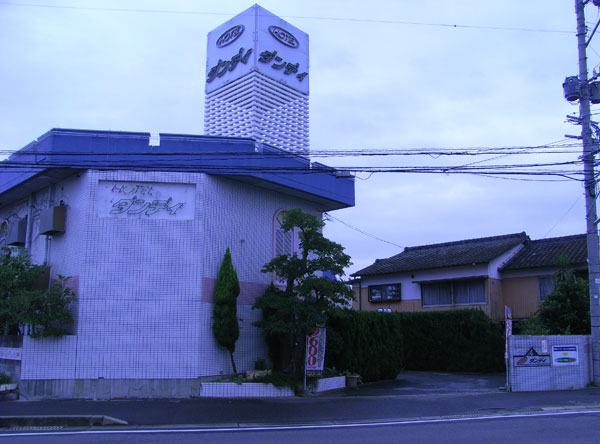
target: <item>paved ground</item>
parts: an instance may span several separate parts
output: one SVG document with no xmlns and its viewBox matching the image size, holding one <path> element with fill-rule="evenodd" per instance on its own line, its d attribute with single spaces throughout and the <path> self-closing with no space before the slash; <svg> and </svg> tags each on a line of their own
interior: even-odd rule
<svg viewBox="0 0 600 444">
<path fill-rule="evenodd" d="M 435 372 L 415 372 L 407 371 L 401 373 L 396 380 L 361 385 L 355 389 L 346 389 L 338 393 L 331 393 L 336 396 L 382 396 L 453 393 L 496 392 L 506 385 L 506 377 L 502 374 L 459 374 Z"/>
<path fill-rule="evenodd" d="M 306 397 L 259 399 L 136 400 L 94 401 L 62 400 L 34 401 L 0 401 L 0 417 L 31 415 L 104 415 L 121 419 L 134 426 L 173 426 L 202 425 L 206 426 L 255 424 L 270 425 L 322 423 L 337 423 L 349 421 L 372 421 L 519 413 L 570 410 L 600 410 L 600 388 L 569 391 L 508 393 L 499 389 L 504 383 L 504 375 L 474 375 L 439 373 L 403 372 L 396 380 L 359 386 L 355 389 L 343 389 Z"/>
</svg>

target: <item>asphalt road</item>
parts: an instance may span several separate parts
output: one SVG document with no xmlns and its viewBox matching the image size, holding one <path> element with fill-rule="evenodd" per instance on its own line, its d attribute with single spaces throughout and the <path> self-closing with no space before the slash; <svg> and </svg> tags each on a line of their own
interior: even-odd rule
<svg viewBox="0 0 600 444">
<path fill-rule="evenodd" d="M 298 427 L 292 426 L 270 429 L 266 428 L 226 430 L 197 429 L 179 430 L 133 430 L 128 432 L 110 431 L 55 432 L 6 436 L 0 434 L 0 443 L 7 442 L 18 444 L 111 444 L 119 443 L 154 444 L 176 443 L 181 444 L 203 443 L 220 444 L 240 443 L 245 444 L 313 444 L 317 443 L 338 444 L 368 444 L 372 443 L 429 444 L 467 443 L 504 444 L 512 442 L 523 444 L 572 444 L 599 444 L 600 410 L 593 413 L 559 413 L 522 416 L 489 418 L 452 418 L 440 420 L 410 421 L 392 424 L 346 424 L 342 426 Z"/>
<path fill-rule="evenodd" d="M 87 401 L 65 400 L 9 402 L 0 403 L 0 416 L 41 415 L 107 415 L 127 421 L 131 425 L 146 426 L 181 425 L 262 424 L 272 425 L 291 424 L 304 424 L 316 422 L 397 420 L 402 419 L 459 415 L 485 415 L 498 413 L 541 412 L 554 407 L 578 409 L 593 405 L 600 405 L 600 389 L 574 391 L 509 393 L 494 391 L 483 393 L 458 392 L 446 393 L 412 394 L 408 396 L 330 396 L 298 398 L 246 399 L 197 399 L 193 400 Z"/>
</svg>

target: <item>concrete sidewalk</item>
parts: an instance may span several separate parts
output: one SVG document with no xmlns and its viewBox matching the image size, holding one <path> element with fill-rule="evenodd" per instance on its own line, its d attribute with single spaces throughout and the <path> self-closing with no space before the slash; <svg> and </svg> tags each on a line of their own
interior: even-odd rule
<svg viewBox="0 0 600 444">
<path fill-rule="evenodd" d="M 562 410 L 600 410 L 600 389 L 594 388 L 572 391 L 507 393 L 498 389 L 503 383 L 503 375 L 467 375 L 440 373 L 403 372 L 396 380 L 362 385 L 355 389 L 343 389 L 307 397 L 256 399 L 141 400 L 87 401 L 70 400 L 23 401 L 0 401 L 0 417 L 29 416 L 35 415 L 40 416 L 109 417 L 124 421 L 130 426 L 174 427 L 197 426 L 283 425 L 386 421 L 422 418 L 539 412 Z M 70 426 L 66 419 L 61 425 Z"/>
</svg>

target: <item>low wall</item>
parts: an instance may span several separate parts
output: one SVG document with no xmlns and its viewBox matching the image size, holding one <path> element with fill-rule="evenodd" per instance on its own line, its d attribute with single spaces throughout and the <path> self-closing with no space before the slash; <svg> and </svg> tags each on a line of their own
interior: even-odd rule
<svg viewBox="0 0 600 444">
<path fill-rule="evenodd" d="M 346 376 L 339 376 L 337 377 L 325 378 L 316 380 L 316 384 L 309 386 L 310 391 L 313 393 L 317 393 L 325 391 L 338 389 L 346 387 Z"/>
<path fill-rule="evenodd" d="M 211 382 L 206 383 L 202 383 L 200 397 L 223 398 L 254 398 L 277 397 L 286 397 L 295 396 L 293 391 L 290 387 L 279 388 L 270 384 L 260 383 L 242 383 L 240 384 L 232 382 Z"/>
<path fill-rule="evenodd" d="M 18 383 L 20 379 L 21 371 L 22 348 L 23 336 L 0 336 L 0 372 L 9 376 L 12 381 Z"/>
<path fill-rule="evenodd" d="M 201 379 L 101 379 L 59 379 L 37 380 L 21 380 L 19 387 L 21 398 L 26 400 L 43 399 L 78 399 L 99 400 L 122 399 L 146 399 L 159 398 L 182 399 L 199 397 L 201 390 Z"/>
<path fill-rule="evenodd" d="M 591 336 L 529 336 L 515 335 L 510 337 L 509 346 L 509 386 L 511 391 L 541 391 L 578 389 L 585 388 L 592 380 Z"/>
<path fill-rule="evenodd" d="M 99 400 L 122 399 L 185 399 L 202 397 L 219 398 L 254 398 L 294 396 L 294 392 L 289 388 L 277 388 L 270 384 L 256 383 L 245 383 L 241 384 L 221 382 L 205 382 L 200 379 L 100 379 L 86 380 L 79 379 L 75 380 L 22 380 L 19 385 L 21 398 L 26 400 L 45 399 L 80 399 Z"/>
</svg>

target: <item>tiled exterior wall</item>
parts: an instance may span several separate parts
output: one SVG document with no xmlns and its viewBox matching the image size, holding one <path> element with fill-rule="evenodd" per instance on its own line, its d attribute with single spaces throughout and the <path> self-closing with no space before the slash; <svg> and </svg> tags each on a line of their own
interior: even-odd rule
<svg viewBox="0 0 600 444">
<path fill-rule="evenodd" d="M 23 337 L 19 336 L 0 336 L 0 350 L 0 362 L 0 372 L 8 376 L 12 382 L 19 382 L 20 378 L 21 370 L 22 346 Z M 7 358 L 2 358 L 3 356 Z"/>
<path fill-rule="evenodd" d="M 288 387 L 283 387 L 279 388 L 270 384 L 256 383 L 247 383 L 239 384 L 231 382 L 229 383 L 223 382 L 201 383 L 200 397 L 221 398 L 254 398 L 277 397 L 287 397 L 294 396 L 293 390 Z"/>
<path fill-rule="evenodd" d="M 591 336 L 518 336 L 512 335 L 510 339 L 510 351 L 509 380 L 512 391 L 536 391 L 582 389 L 590 382 L 592 377 L 591 370 Z M 578 365 L 556 365 L 553 361 L 550 366 L 519 367 L 514 365 L 514 356 L 524 356 L 532 346 L 539 355 L 545 354 L 550 356 L 550 361 L 552 361 L 552 346 L 564 346 L 567 345 L 576 345 L 578 349 Z M 547 352 L 543 351 L 542 341 L 547 341 Z"/>
<path fill-rule="evenodd" d="M 33 388 L 35 380 L 136 380 L 186 379 L 232 372 L 228 352 L 217 344 L 212 333 L 212 297 L 210 293 L 226 248 L 230 248 L 242 289 L 238 302 L 240 335 L 234 356 L 239 370 L 252 369 L 257 358 L 268 358 L 261 332 L 251 323 L 259 318 L 260 312 L 251 310 L 252 303 L 271 279 L 259 270 L 271 258 L 273 217 L 277 210 L 297 207 L 318 214 L 314 205 L 306 201 L 231 180 L 197 173 L 115 172 L 88 171 L 55 186 L 53 200 L 67 205 L 67 233 L 52 238 L 49 256 L 52 273 L 72 276 L 77 295 L 78 325 L 75 334 L 58 339 L 24 339 L 21 380 L 30 380 Z M 193 184 L 195 188 L 195 214 L 191 220 L 183 220 L 99 217 L 98 182 L 111 180 L 120 182 L 169 183 Z M 41 240 L 33 244 L 33 256 L 38 262 L 42 256 L 36 251 L 43 248 L 46 236 L 37 236 Z M 59 397 L 75 396 L 74 392 L 52 394 Z"/>
</svg>

